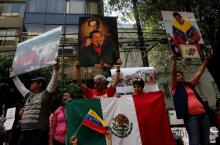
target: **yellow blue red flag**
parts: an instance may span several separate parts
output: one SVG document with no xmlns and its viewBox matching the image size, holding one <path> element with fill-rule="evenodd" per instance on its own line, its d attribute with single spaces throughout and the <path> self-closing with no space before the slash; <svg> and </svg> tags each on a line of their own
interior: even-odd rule
<svg viewBox="0 0 220 145">
<path fill-rule="evenodd" d="M 108 132 L 108 124 L 100 118 L 96 112 L 91 109 L 89 111 L 83 120 L 83 125 L 88 127 L 89 128 L 90 128 L 102 134 L 107 134 Z"/>
</svg>

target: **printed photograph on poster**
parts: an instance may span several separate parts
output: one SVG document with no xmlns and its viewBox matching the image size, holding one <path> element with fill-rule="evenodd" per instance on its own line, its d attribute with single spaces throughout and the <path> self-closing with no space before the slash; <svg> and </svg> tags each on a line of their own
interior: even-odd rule
<svg viewBox="0 0 220 145">
<path fill-rule="evenodd" d="M 137 67 L 135 68 L 121 68 L 120 76 L 119 81 L 117 84 L 116 89 L 117 93 L 129 93 L 134 92 L 133 84 L 133 80 L 138 78 L 142 78 L 145 82 L 145 86 L 144 90 L 150 92 L 154 91 L 158 91 L 159 90 L 158 85 L 156 81 L 156 76 L 155 71 L 153 67 Z M 111 74 L 112 74 L 111 78 L 109 78 L 110 81 L 114 78 L 116 70 L 117 69 L 111 69 Z"/>
<path fill-rule="evenodd" d="M 189 141 L 188 134 L 185 127 L 172 127 L 171 129 L 174 136 L 178 137 L 182 139 L 184 145 L 189 145 Z"/>
<path fill-rule="evenodd" d="M 58 53 L 60 40 L 61 30 L 62 32 L 62 27 L 59 27 L 54 29 L 40 35 L 27 40 L 18 44 L 13 62 L 12 66 L 13 70 L 13 75 L 12 73 L 10 77 L 39 69 L 56 63 L 55 59 Z"/>
<path fill-rule="evenodd" d="M 179 45 L 181 52 L 183 58 L 200 58 L 199 52 L 196 46 L 194 45 L 181 45 L 183 44 Z"/>
<path fill-rule="evenodd" d="M 96 67 L 100 65 L 101 64 L 105 66 L 111 67 L 112 66 L 116 63 L 119 58 L 118 36 L 117 29 L 117 22 L 116 17 L 106 17 L 97 16 L 93 17 L 80 17 L 79 20 L 79 52 L 79 57 L 80 65 L 83 67 Z"/>
<path fill-rule="evenodd" d="M 194 45 L 199 44 L 204 44 L 199 28 L 197 24 L 196 19 L 193 13 L 191 12 L 182 12 L 166 11 L 162 11 L 162 16 L 166 31 L 168 35 L 168 36 L 172 37 L 174 42 L 173 43 L 177 46 L 181 44 L 190 44 Z"/>
<path fill-rule="evenodd" d="M 180 139 L 181 137 L 184 145 L 189 145 L 189 139 L 187 131 L 185 127 L 172 127 L 171 129 L 173 134 L 176 136 L 180 137 Z M 209 133 L 210 144 L 214 144 L 216 143 L 216 139 L 218 136 L 218 129 L 215 127 L 210 127 L 210 135 Z"/>
</svg>

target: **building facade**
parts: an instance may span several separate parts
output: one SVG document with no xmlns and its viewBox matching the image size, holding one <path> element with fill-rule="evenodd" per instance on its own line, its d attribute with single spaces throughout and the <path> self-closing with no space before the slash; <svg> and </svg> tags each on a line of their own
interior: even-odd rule
<svg viewBox="0 0 220 145">
<path fill-rule="evenodd" d="M 101 14 L 103 16 L 103 4 L 101 0 L 31 0 L 0 0 L 0 55 L 14 55 L 16 49 L 16 45 L 20 42 L 28 39 L 47 31 L 57 27 L 62 26 L 63 28 L 62 36 L 60 46 L 60 54 L 66 58 L 63 62 L 65 63 L 65 74 L 72 77 L 73 67 L 72 61 L 77 58 L 78 26 L 79 17 L 84 16 Z M 133 27 L 118 26 L 118 32 L 120 51 L 120 56 L 123 61 L 123 67 L 134 67 L 143 66 L 143 62 L 138 44 L 138 37 L 136 29 Z M 220 97 L 220 94 L 213 79 L 208 71 L 206 71 L 201 79 L 197 89 L 200 94 L 210 102 L 210 105 L 214 105 L 216 98 Z M 173 108 L 173 101 L 169 89 L 169 80 L 165 79 L 162 79 L 158 82 L 161 89 L 165 91 L 167 108 Z M 146 48 L 150 48 L 160 41 L 161 34 L 151 34 L 144 32 L 145 35 L 150 37 L 145 37 L 146 43 Z M 189 66 L 186 72 L 186 78 L 190 78 L 194 73 L 198 67 L 193 66 Z"/>
<path fill-rule="evenodd" d="M 10 0 L 4 1 L 6 0 L 0 0 L 0 53 L 9 54 L 13 53 L 18 42 L 20 37 L 22 24 L 24 16 L 25 10 L 25 5 L 26 1 L 24 0 Z"/>
<path fill-rule="evenodd" d="M 78 18 L 82 16 L 88 15 L 92 15 L 103 14 L 102 7 L 101 1 L 91 0 L 0 0 L 0 53 L 3 54 L 9 54 L 13 55 L 16 49 L 16 45 L 20 42 L 23 41 L 59 26 L 63 26 L 63 31 L 62 35 L 60 48 L 65 56 L 72 56 L 76 55 L 78 34 Z"/>
</svg>

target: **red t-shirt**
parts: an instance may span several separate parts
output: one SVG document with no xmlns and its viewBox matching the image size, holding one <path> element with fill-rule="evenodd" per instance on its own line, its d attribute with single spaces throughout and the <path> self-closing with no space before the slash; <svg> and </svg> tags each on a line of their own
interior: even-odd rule
<svg viewBox="0 0 220 145">
<path fill-rule="evenodd" d="M 88 88 L 85 93 L 86 98 L 90 98 L 90 99 L 94 98 L 109 97 L 113 97 L 116 92 L 116 88 L 111 86 L 110 87 L 105 89 L 101 92 L 96 90 L 97 89 L 92 89 Z"/>
<path fill-rule="evenodd" d="M 190 88 L 186 86 L 184 86 L 188 97 L 188 104 L 187 102 L 188 106 L 188 113 L 191 115 L 202 114 L 206 112 L 203 106 L 197 98 L 195 92 Z M 177 88 L 172 88 L 172 91 L 171 89 L 172 94 L 174 94 L 176 89 Z"/>
<path fill-rule="evenodd" d="M 135 97 L 148 97 L 149 93 L 145 92 L 140 93 L 142 94 L 133 93 L 132 96 Z"/>
</svg>

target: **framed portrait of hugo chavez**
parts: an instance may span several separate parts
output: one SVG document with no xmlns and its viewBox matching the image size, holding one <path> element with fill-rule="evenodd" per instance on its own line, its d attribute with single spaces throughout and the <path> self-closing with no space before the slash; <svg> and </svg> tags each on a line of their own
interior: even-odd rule
<svg viewBox="0 0 220 145">
<path fill-rule="evenodd" d="M 80 17 L 79 20 L 79 25 L 78 50 L 80 66 L 83 67 L 97 67 L 95 68 L 103 67 L 110 68 L 115 64 L 116 64 L 119 57 L 118 33 L 117 30 L 117 22 L 116 17 L 110 17 L 94 16 L 92 17 Z"/>
</svg>

